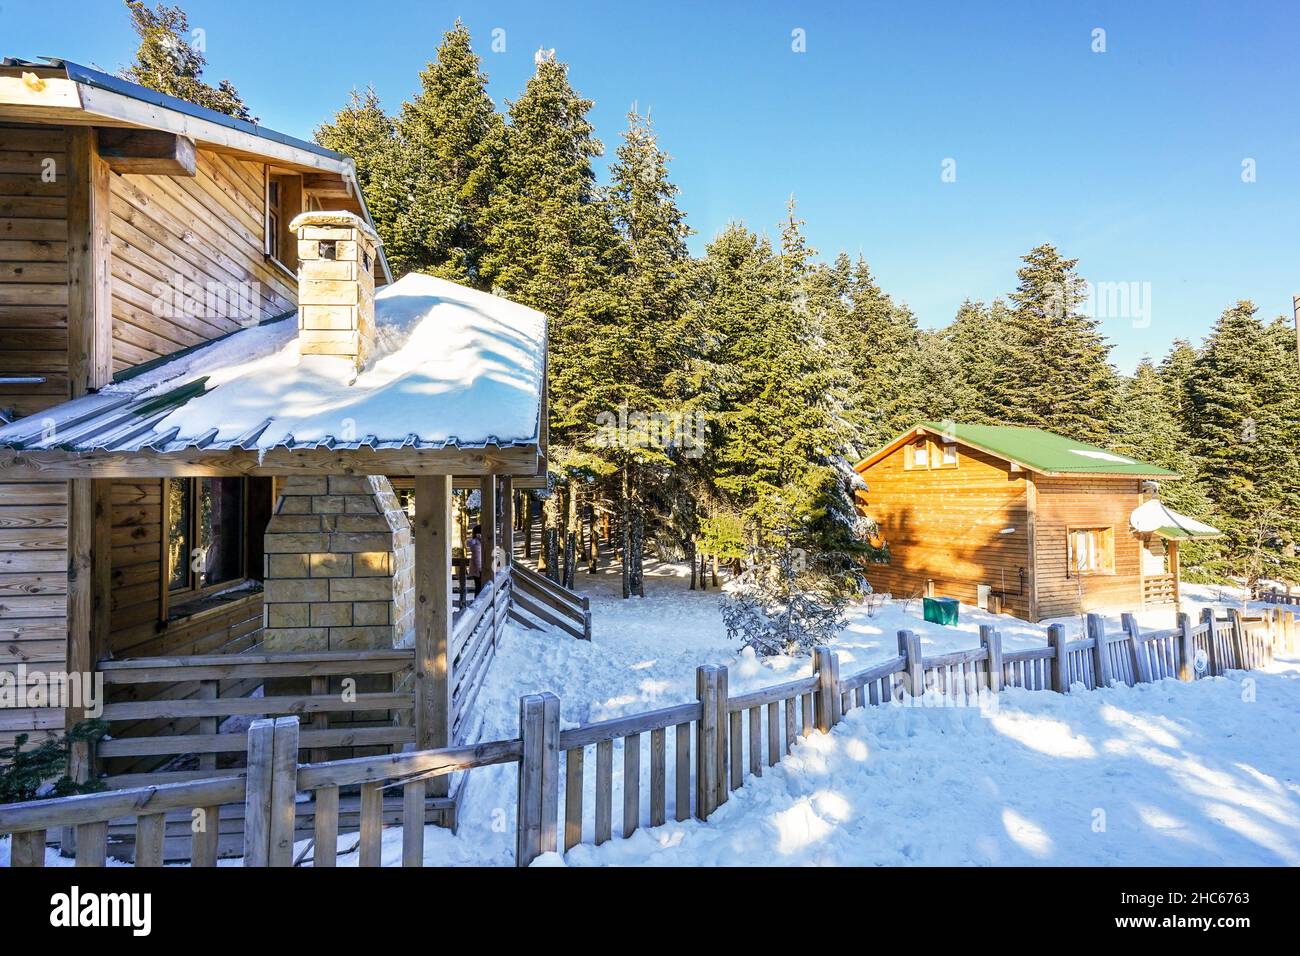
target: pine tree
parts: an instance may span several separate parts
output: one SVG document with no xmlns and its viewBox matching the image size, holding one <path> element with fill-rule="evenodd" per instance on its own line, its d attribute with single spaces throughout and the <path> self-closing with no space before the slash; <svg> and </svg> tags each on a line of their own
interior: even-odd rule
<svg viewBox="0 0 1300 956">
<path fill-rule="evenodd" d="M 712 360 L 720 370 L 721 432 L 715 467 L 715 482 L 726 500 L 744 513 L 758 542 L 778 527 L 798 526 L 804 536 L 801 547 L 840 551 L 851 537 L 855 519 L 841 453 L 844 436 L 837 433 L 831 407 L 833 373 L 824 341 L 824 317 L 813 308 L 811 251 L 803 241 L 801 225 L 791 206 L 783 227 L 780 253 L 775 253 L 768 242 L 735 223 L 708 246 L 705 268 L 706 307 L 717 339 Z"/>
<path fill-rule="evenodd" d="M 1255 577 L 1262 573 L 1296 573 L 1295 543 L 1300 539 L 1300 376 L 1296 371 L 1291 341 L 1283 323 L 1263 324 L 1250 301 L 1241 301 L 1221 315 L 1196 360 L 1190 389 L 1194 439 L 1203 470 L 1201 484 L 1213 502 L 1218 523 L 1226 533 L 1210 566 L 1221 572 Z"/>
<path fill-rule="evenodd" d="M 419 267 L 452 280 L 486 288 L 480 269 L 486 231 L 485 212 L 498 173 L 505 127 L 486 89 L 487 77 L 481 70 L 481 59 L 472 51 L 469 33 L 458 20 L 439 45 L 435 59 L 420 73 L 421 91 L 402 107 L 396 125 L 411 178 L 419 182 L 412 213 L 424 226 L 421 237 L 425 252 Z"/>
<path fill-rule="evenodd" d="M 932 391 L 921 362 L 923 337 L 910 310 L 892 300 L 877 284 L 863 257 L 851 265 L 843 253 L 826 273 L 835 297 L 828 309 L 828 345 L 833 367 L 845 374 L 846 403 L 845 410 L 856 450 L 864 455 L 915 423 L 934 402 L 929 397 Z"/>
<path fill-rule="evenodd" d="M 1115 373 L 1108 361 L 1109 346 L 1098 330 L 1098 322 L 1079 312 L 1086 296 L 1082 281 L 1074 271 L 1078 260 L 1064 259 L 1052 245 L 1041 245 L 1024 257 L 1009 319 L 1002 394 L 1004 409 L 1001 418 L 1007 423 L 1042 428 L 1082 441 L 1105 445 L 1108 437 L 1114 409 Z"/>
<path fill-rule="evenodd" d="M 555 325 L 552 331 L 564 344 L 568 327 L 594 311 L 595 292 L 603 287 L 607 274 L 607 255 L 614 244 L 613 228 L 600 201 L 592 161 L 604 151 L 587 116 L 593 104 L 578 95 L 568 81 L 568 68 L 550 55 L 539 55 L 536 70 L 520 99 L 510 104 L 500 179 L 488 203 L 485 220 L 488 229 L 482 265 L 485 277 L 508 295 L 547 314 Z M 565 371 L 556 367 L 552 372 L 559 380 Z"/>
<path fill-rule="evenodd" d="M 207 59 L 201 49 L 187 40 L 190 30 L 186 13 L 180 6 L 167 7 L 160 3 L 150 10 L 142 0 L 126 0 L 133 28 L 140 40 L 134 64 L 121 71 L 123 78 L 159 92 L 247 121 L 256 122 L 231 82 L 223 79 L 216 88 L 200 79 Z"/>
<path fill-rule="evenodd" d="M 1010 361 L 1008 346 L 1010 311 L 1003 300 L 997 299 L 990 305 L 967 299 L 960 306 L 954 320 L 942 333 L 952 357 L 954 403 L 958 410 L 952 417 L 957 421 L 980 424 L 996 424 L 1004 421 L 1009 398 L 1007 369 Z"/>
<path fill-rule="evenodd" d="M 363 92 L 352 90 L 348 105 L 336 113 L 333 119 L 317 128 L 315 138 L 318 143 L 352 158 L 356 165 L 358 182 L 378 233 L 384 244 L 385 255 L 395 276 L 399 278 L 409 271 L 427 268 L 431 261 L 424 223 L 429 220 L 427 205 L 432 193 L 427 181 L 406 157 L 393 120 L 384 110 L 374 89 L 370 87 Z"/>
</svg>

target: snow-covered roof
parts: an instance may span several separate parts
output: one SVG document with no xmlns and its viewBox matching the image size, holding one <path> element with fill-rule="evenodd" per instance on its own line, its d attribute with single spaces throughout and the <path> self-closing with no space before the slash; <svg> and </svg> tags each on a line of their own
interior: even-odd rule
<svg viewBox="0 0 1300 956">
<path fill-rule="evenodd" d="M 0 429 L 0 446 L 21 449 L 153 451 L 295 448 L 467 448 L 538 444 L 546 342 L 546 318 L 541 313 L 503 298 L 422 274 L 410 274 L 376 294 L 376 343 L 366 367 L 358 374 L 346 358 L 300 354 L 293 313 L 137 370 L 95 394 L 66 403 Z"/>
<path fill-rule="evenodd" d="M 1186 539 L 1211 538 L 1219 536 L 1221 532 L 1212 526 L 1175 512 L 1158 499 L 1152 499 L 1142 504 L 1131 513 L 1130 523 L 1135 532 L 1155 534 L 1161 537 L 1172 539 Z"/>
</svg>

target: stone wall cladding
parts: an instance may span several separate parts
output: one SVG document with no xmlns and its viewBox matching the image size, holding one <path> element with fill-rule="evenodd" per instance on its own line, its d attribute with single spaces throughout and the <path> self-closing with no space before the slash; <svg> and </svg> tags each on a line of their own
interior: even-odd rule
<svg viewBox="0 0 1300 956">
<path fill-rule="evenodd" d="M 265 577 L 264 608 L 265 648 L 268 652 L 379 649 L 409 646 L 413 630 L 414 553 L 410 524 L 385 476 L 350 477 L 346 476 L 312 477 L 292 476 L 285 479 L 265 536 Z"/>
</svg>

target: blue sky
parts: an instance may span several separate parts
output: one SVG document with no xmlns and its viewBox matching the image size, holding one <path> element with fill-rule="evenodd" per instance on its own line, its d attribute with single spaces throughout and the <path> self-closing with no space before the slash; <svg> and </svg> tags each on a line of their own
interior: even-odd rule
<svg viewBox="0 0 1300 956">
<path fill-rule="evenodd" d="M 736 3 L 390 2 L 188 0 L 191 26 L 205 30 L 210 82 L 229 77 L 265 125 L 305 137 L 357 87 L 373 83 L 391 111 L 409 94 L 444 30 L 460 15 L 474 36 L 497 102 L 519 95 L 539 47 L 557 50 L 578 90 L 596 102 L 592 120 L 611 153 L 632 102 L 651 109 L 693 228 L 696 252 L 731 218 L 775 234 L 787 195 L 796 194 L 811 242 L 827 259 L 840 249 L 865 255 L 885 290 L 908 303 L 927 327 L 947 324 L 964 297 L 990 299 L 1013 289 L 1018 258 L 1039 242 L 1054 242 L 1095 283 L 1133 283 L 1130 316 L 1102 318 L 1117 365 L 1128 371 L 1143 353 L 1161 356 L 1174 336 L 1200 338 L 1226 306 L 1251 297 L 1267 317 L 1290 312 L 1291 295 L 1300 291 L 1300 132 L 1295 107 L 1300 78 L 1295 45 L 1300 16 L 1294 3 Z M 131 60 L 135 44 L 123 6 L 115 1 L 31 3 L 0 0 L 0 54 L 59 55 L 112 70 Z M 493 29 L 504 30 L 505 52 L 490 50 Z M 804 30 L 806 52 L 792 50 L 794 30 Z M 1092 52 L 1097 28 L 1105 30 L 1105 52 Z M 1242 182 L 1245 160 L 1254 161 L 1255 182 Z M 943 182 L 940 172 L 954 159 L 956 181 Z"/>
</svg>

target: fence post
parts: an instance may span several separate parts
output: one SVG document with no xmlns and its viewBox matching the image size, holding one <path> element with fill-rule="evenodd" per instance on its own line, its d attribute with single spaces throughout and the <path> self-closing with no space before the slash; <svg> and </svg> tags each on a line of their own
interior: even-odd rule
<svg viewBox="0 0 1300 956">
<path fill-rule="evenodd" d="M 526 867 L 541 854 L 558 850 L 557 836 L 558 804 L 558 749 L 560 701 L 553 693 L 546 693 L 523 696 L 520 701 L 520 734 L 522 745 L 518 782 L 516 866 Z"/>
<path fill-rule="evenodd" d="M 275 718 L 271 768 L 272 777 L 268 842 L 268 865 L 272 867 L 290 867 L 293 863 L 293 854 L 300 727 L 297 715 Z"/>
<path fill-rule="evenodd" d="M 1048 628 L 1048 644 L 1055 652 L 1051 662 L 1050 670 L 1052 691 L 1063 694 L 1068 693 L 1070 685 L 1069 663 L 1066 648 L 1066 640 L 1063 625 L 1055 624 Z"/>
<path fill-rule="evenodd" d="M 1180 664 L 1178 672 L 1178 679 L 1182 681 L 1195 681 L 1195 661 L 1196 649 L 1192 634 L 1193 628 L 1191 615 L 1181 612 L 1177 617 L 1180 630 Z"/>
<path fill-rule="evenodd" d="M 726 803 L 729 797 L 729 764 L 740 759 L 740 753 L 730 754 L 729 747 L 728 723 L 729 717 L 729 674 L 727 666 L 717 665 L 716 704 L 716 715 L 714 723 L 717 733 L 717 768 L 715 801 L 713 805 L 715 809 Z"/>
<path fill-rule="evenodd" d="M 558 847 L 556 840 L 556 821 L 559 811 L 559 765 L 560 699 L 552 693 L 535 693 L 519 698 L 519 735 L 524 747 L 519 759 L 519 800 L 515 820 L 515 866 L 527 866 L 543 853 L 554 853 Z"/>
<path fill-rule="evenodd" d="M 274 734 L 274 719 L 261 718 L 253 721 L 249 726 L 247 742 L 246 798 L 245 805 L 243 866 L 248 867 L 265 867 L 269 865 L 273 780 L 272 770 Z"/>
<path fill-rule="evenodd" d="M 1094 641 L 1093 656 L 1095 686 L 1099 688 L 1109 686 L 1112 679 L 1104 622 L 1100 615 L 1093 613 L 1088 613 L 1086 617 L 1086 628 L 1088 636 Z"/>
<path fill-rule="evenodd" d="M 910 696 L 915 697 L 921 697 L 924 693 L 923 673 L 924 673 L 919 640 L 911 630 L 900 630 L 897 634 L 897 638 L 899 653 L 904 659 L 904 683 Z"/>
<path fill-rule="evenodd" d="M 1152 682 L 1154 677 L 1150 662 L 1140 638 L 1140 630 L 1135 617 L 1132 613 L 1123 613 L 1121 617 L 1122 626 L 1128 637 L 1128 641 L 1134 664 L 1134 676 L 1135 682 Z"/>
<path fill-rule="evenodd" d="M 1003 665 L 1000 632 L 990 625 L 984 624 L 980 626 L 980 643 L 988 652 L 988 672 L 989 688 L 992 693 L 999 693 L 1001 689 Z"/>
<path fill-rule="evenodd" d="M 696 726 L 696 818 L 706 820 L 716 807 L 719 779 L 718 677 L 718 668 L 712 664 L 697 667 L 697 698 L 701 706 L 701 714 Z"/>
<path fill-rule="evenodd" d="M 1202 621 L 1208 628 L 1207 648 L 1208 653 L 1207 676 L 1218 676 L 1221 671 L 1221 665 L 1219 659 L 1215 617 L 1213 608 L 1207 607 L 1202 610 Z"/>
<path fill-rule="evenodd" d="M 1231 627 L 1231 638 L 1236 667 L 1244 670 L 1250 668 L 1246 658 L 1246 646 L 1241 611 L 1235 608 L 1229 608 L 1228 610 Z"/>
<path fill-rule="evenodd" d="M 838 661 L 836 656 L 828 647 L 816 647 L 814 651 L 814 673 L 818 681 L 814 696 L 817 729 L 823 733 L 828 733 L 837 721 L 836 715 L 838 692 Z"/>
</svg>

